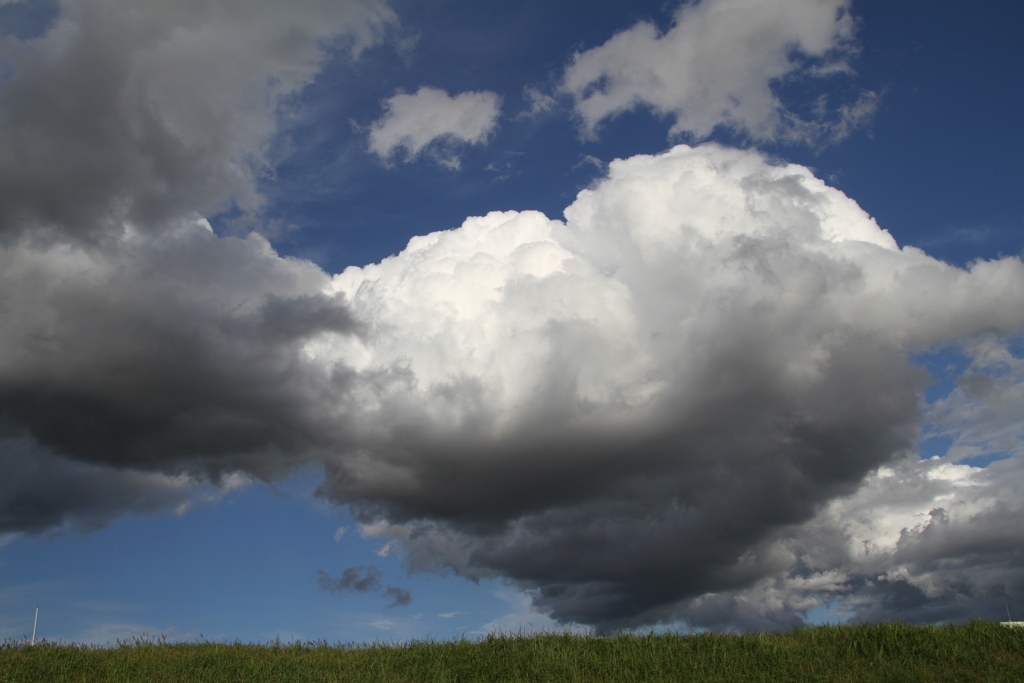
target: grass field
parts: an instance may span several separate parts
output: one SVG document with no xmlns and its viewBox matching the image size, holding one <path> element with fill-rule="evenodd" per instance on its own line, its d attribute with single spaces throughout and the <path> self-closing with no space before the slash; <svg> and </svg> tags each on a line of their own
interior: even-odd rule
<svg viewBox="0 0 1024 683">
<path fill-rule="evenodd" d="M 330 646 L 326 644 L 254 645 L 213 643 L 169 644 L 139 642 L 110 648 L 92 648 L 71 645 L 8 643 L 0 648 L 0 683 L 38 682 L 241 682 L 342 682 L 549 681 L 553 682 L 710 681 L 882 681 L 896 683 L 946 681 L 1024 681 L 1024 629 L 1010 629 L 996 623 L 979 621 L 964 625 L 915 626 L 898 623 L 848 626 L 823 626 L 776 634 L 720 635 L 630 635 L 604 638 L 573 635 L 493 636 L 479 641 L 421 642 L 404 645 Z"/>
</svg>

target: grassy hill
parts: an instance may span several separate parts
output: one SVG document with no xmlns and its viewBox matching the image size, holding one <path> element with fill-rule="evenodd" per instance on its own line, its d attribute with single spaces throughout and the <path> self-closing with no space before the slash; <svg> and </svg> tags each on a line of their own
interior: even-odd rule
<svg viewBox="0 0 1024 683">
<path fill-rule="evenodd" d="M 72 645 L 9 643 L 0 648 L 0 682 L 194 682 L 227 683 L 258 681 L 262 683 L 323 682 L 440 682 L 541 681 L 561 682 L 704 681 L 880 681 L 904 683 L 918 681 L 1024 681 L 1024 629 L 1011 629 L 996 623 L 976 621 L 966 625 L 916 626 L 899 623 L 846 626 L 823 626 L 773 634 L 721 635 L 625 635 L 605 638 L 562 634 L 527 636 L 492 636 L 478 641 L 418 642 L 404 645 L 332 646 L 322 644 L 260 645 L 209 643 L 178 644 L 139 642 L 108 648 L 95 648 Z"/>
</svg>

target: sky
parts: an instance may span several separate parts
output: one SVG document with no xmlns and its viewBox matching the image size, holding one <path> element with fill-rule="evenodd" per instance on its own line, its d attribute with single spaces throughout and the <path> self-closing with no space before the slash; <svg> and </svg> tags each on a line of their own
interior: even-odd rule
<svg viewBox="0 0 1024 683">
<path fill-rule="evenodd" d="M 38 638 L 100 645 L 142 637 L 174 640 L 388 642 L 545 630 L 773 630 L 829 621 L 1020 619 L 1024 611 L 1024 141 L 1021 132 L 1024 9 L 1010 3 L 895 3 L 878 0 L 752 0 L 535 2 L 363 0 L 0 0 L 0 639 L 28 638 L 39 606 Z"/>
</svg>

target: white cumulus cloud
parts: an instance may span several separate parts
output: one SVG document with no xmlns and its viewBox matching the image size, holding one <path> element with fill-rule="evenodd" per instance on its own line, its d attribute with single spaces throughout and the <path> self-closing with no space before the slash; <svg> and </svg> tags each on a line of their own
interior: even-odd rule
<svg viewBox="0 0 1024 683">
<path fill-rule="evenodd" d="M 443 90 L 422 86 L 415 94 L 398 93 L 382 102 L 385 115 L 371 125 L 369 135 L 369 150 L 385 160 L 392 158 L 399 149 L 404 149 L 409 159 L 415 158 L 433 145 L 433 156 L 440 164 L 457 169 L 460 163 L 457 151 L 460 144 L 484 144 L 496 127 L 502 101 L 496 93 L 486 91 L 461 93 L 453 97 Z"/>
<path fill-rule="evenodd" d="M 831 120 L 803 119 L 787 109 L 773 89 L 780 81 L 813 76 L 824 77 L 850 70 L 846 63 L 855 25 L 848 11 L 850 0 L 703 0 L 680 5 L 670 29 L 663 33 L 651 22 L 641 22 L 615 35 L 604 44 L 576 55 L 565 72 L 560 88 L 575 99 L 575 109 L 589 135 L 604 120 L 643 105 L 673 119 L 671 134 L 689 133 L 699 139 L 707 137 L 718 126 L 728 126 L 756 140 L 778 139 L 807 140 L 841 137 L 873 113 L 875 95 L 865 92 L 857 101 L 837 106 Z"/>
</svg>

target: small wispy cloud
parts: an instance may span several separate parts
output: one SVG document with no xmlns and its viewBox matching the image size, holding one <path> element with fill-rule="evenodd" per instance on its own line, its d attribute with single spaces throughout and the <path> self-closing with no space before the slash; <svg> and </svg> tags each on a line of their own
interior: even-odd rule
<svg viewBox="0 0 1024 683">
<path fill-rule="evenodd" d="M 557 106 L 557 100 L 552 96 L 543 92 L 537 88 L 527 86 L 523 92 L 524 98 L 529 104 L 529 109 L 520 112 L 516 117 L 517 119 L 530 118 L 552 110 Z"/>
<path fill-rule="evenodd" d="M 395 551 L 400 547 L 397 541 L 391 540 L 378 549 L 374 551 L 378 557 L 385 558 Z"/>
<path fill-rule="evenodd" d="M 601 172 L 605 171 L 606 165 L 602 160 L 592 155 L 587 154 L 582 156 L 580 161 L 573 166 L 573 170 L 577 170 L 586 166 L 590 166 Z"/>
<path fill-rule="evenodd" d="M 349 592 L 366 593 L 378 593 L 392 601 L 387 607 L 396 607 L 407 606 L 411 601 L 411 594 L 408 590 L 390 585 L 384 586 L 381 581 L 383 573 L 380 569 L 372 565 L 346 568 L 339 577 L 335 578 L 322 570 L 317 571 L 314 578 L 315 583 L 320 590 L 335 593 Z"/>
<path fill-rule="evenodd" d="M 345 569 L 340 577 L 334 578 L 322 570 L 318 570 L 316 574 L 316 583 L 321 590 L 332 592 L 342 592 L 347 591 L 362 592 L 377 591 L 381 586 L 380 579 L 383 574 L 379 569 L 372 566 L 364 566 L 352 567 Z"/>
</svg>

